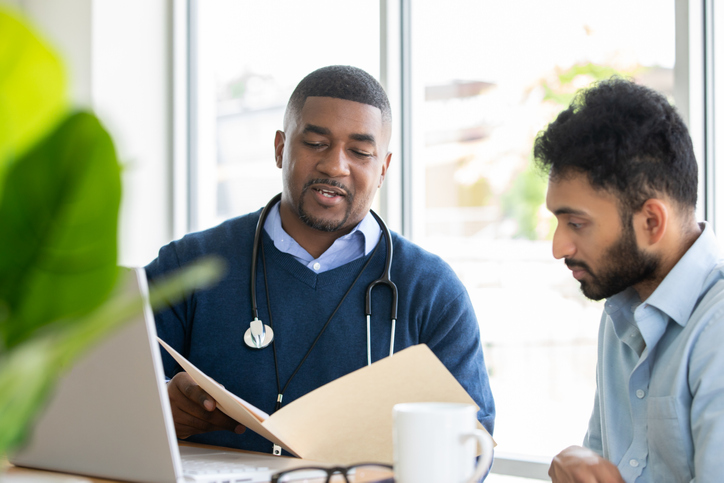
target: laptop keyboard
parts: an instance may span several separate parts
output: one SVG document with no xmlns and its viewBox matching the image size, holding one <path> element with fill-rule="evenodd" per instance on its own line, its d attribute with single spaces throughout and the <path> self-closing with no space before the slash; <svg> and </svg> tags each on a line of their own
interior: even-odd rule
<svg viewBox="0 0 724 483">
<path fill-rule="evenodd" d="M 218 481 L 221 483 L 227 482 L 232 483 L 252 481 L 253 476 L 259 476 L 259 473 L 269 474 L 270 467 L 259 466 L 255 466 L 239 463 L 224 463 L 216 461 L 190 460 L 184 459 L 183 465 L 184 469 L 184 475 L 192 479 L 197 479 L 207 481 Z"/>
<path fill-rule="evenodd" d="M 286 458 L 274 457 L 270 455 L 261 455 L 203 449 L 181 446 L 180 450 L 184 477 L 186 481 L 226 483 L 240 483 L 268 481 L 273 473 L 287 467 Z"/>
</svg>

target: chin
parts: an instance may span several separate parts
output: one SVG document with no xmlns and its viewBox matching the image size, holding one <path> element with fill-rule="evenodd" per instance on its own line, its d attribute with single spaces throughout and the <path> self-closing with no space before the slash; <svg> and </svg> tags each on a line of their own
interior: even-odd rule
<svg viewBox="0 0 724 483">
<path fill-rule="evenodd" d="M 331 233 L 343 229 L 346 222 L 346 218 L 339 219 L 315 217 L 305 213 L 301 213 L 300 219 L 308 226 L 317 230 Z"/>
</svg>

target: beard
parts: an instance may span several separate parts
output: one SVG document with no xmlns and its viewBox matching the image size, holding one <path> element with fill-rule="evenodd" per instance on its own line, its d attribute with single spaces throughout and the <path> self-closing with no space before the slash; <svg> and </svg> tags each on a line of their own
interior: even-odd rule
<svg viewBox="0 0 724 483">
<path fill-rule="evenodd" d="M 565 262 L 568 267 L 579 267 L 585 269 L 589 275 L 589 280 L 580 280 L 581 292 L 589 299 L 597 301 L 607 298 L 621 292 L 629 287 L 654 278 L 660 265 L 660 258 L 645 252 L 638 247 L 630 219 L 620 237 L 606 252 L 603 258 L 604 264 L 595 274 L 587 263 L 566 258 Z"/>
<path fill-rule="evenodd" d="M 306 183 L 302 190 L 297 207 L 299 218 L 307 225 L 312 228 L 325 232 L 334 232 L 344 227 L 350 217 L 354 203 L 354 195 L 343 185 L 335 180 L 327 179 L 313 179 Z M 339 188 L 344 191 L 345 195 L 346 208 L 343 218 L 339 221 L 315 217 L 306 211 L 304 205 L 304 196 L 310 188 L 310 186 L 317 183 L 330 185 Z"/>
</svg>

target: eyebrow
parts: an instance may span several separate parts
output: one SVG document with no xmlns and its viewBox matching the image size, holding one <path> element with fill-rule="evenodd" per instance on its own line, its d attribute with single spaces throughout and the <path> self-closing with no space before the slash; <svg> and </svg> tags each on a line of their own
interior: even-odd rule
<svg viewBox="0 0 724 483">
<path fill-rule="evenodd" d="M 328 135 L 332 134 L 330 129 L 315 125 L 310 124 L 306 124 L 303 133 L 315 133 L 321 135 Z"/>
<path fill-rule="evenodd" d="M 354 133 L 349 136 L 349 137 L 354 140 L 362 142 L 367 142 L 373 144 L 375 144 L 375 139 L 373 135 L 367 134 L 360 134 Z"/>
<path fill-rule="evenodd" d="M 552 212 L 555 216 L 562 215 L 570 215 L 585 216 L 588 214 L 584 211 L 575 209 L 568 207 L 561 207 Z"/>
<path fill-rule="evenodd" d="M 324 127 L 311 124 L 306 124 L 303 133 L 313 133 L 327 136 L 332 134 L 331 130 Z M 367 142 L 372 144 L 376 143 L 374 135 L 369 134 L 357 133 L 349 134 L 349 138 L 353 140 L 363 142 Z"/>
</svg>

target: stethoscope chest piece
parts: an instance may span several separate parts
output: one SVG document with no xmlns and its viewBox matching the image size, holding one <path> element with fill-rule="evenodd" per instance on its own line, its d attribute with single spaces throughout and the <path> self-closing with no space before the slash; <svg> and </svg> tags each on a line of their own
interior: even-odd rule
<svg viewBox="0 0 724 483">
<path fill-rule="evenodd" d="M 272 328 L 261 321 L 256 319 L 250 323 L 250 327 L 246 331 L 244 335 L 244 341 L 247 346 L 254 349 L 262 349 L 270 345 L 274 338 L 274 333 Z"/>
</svg>

